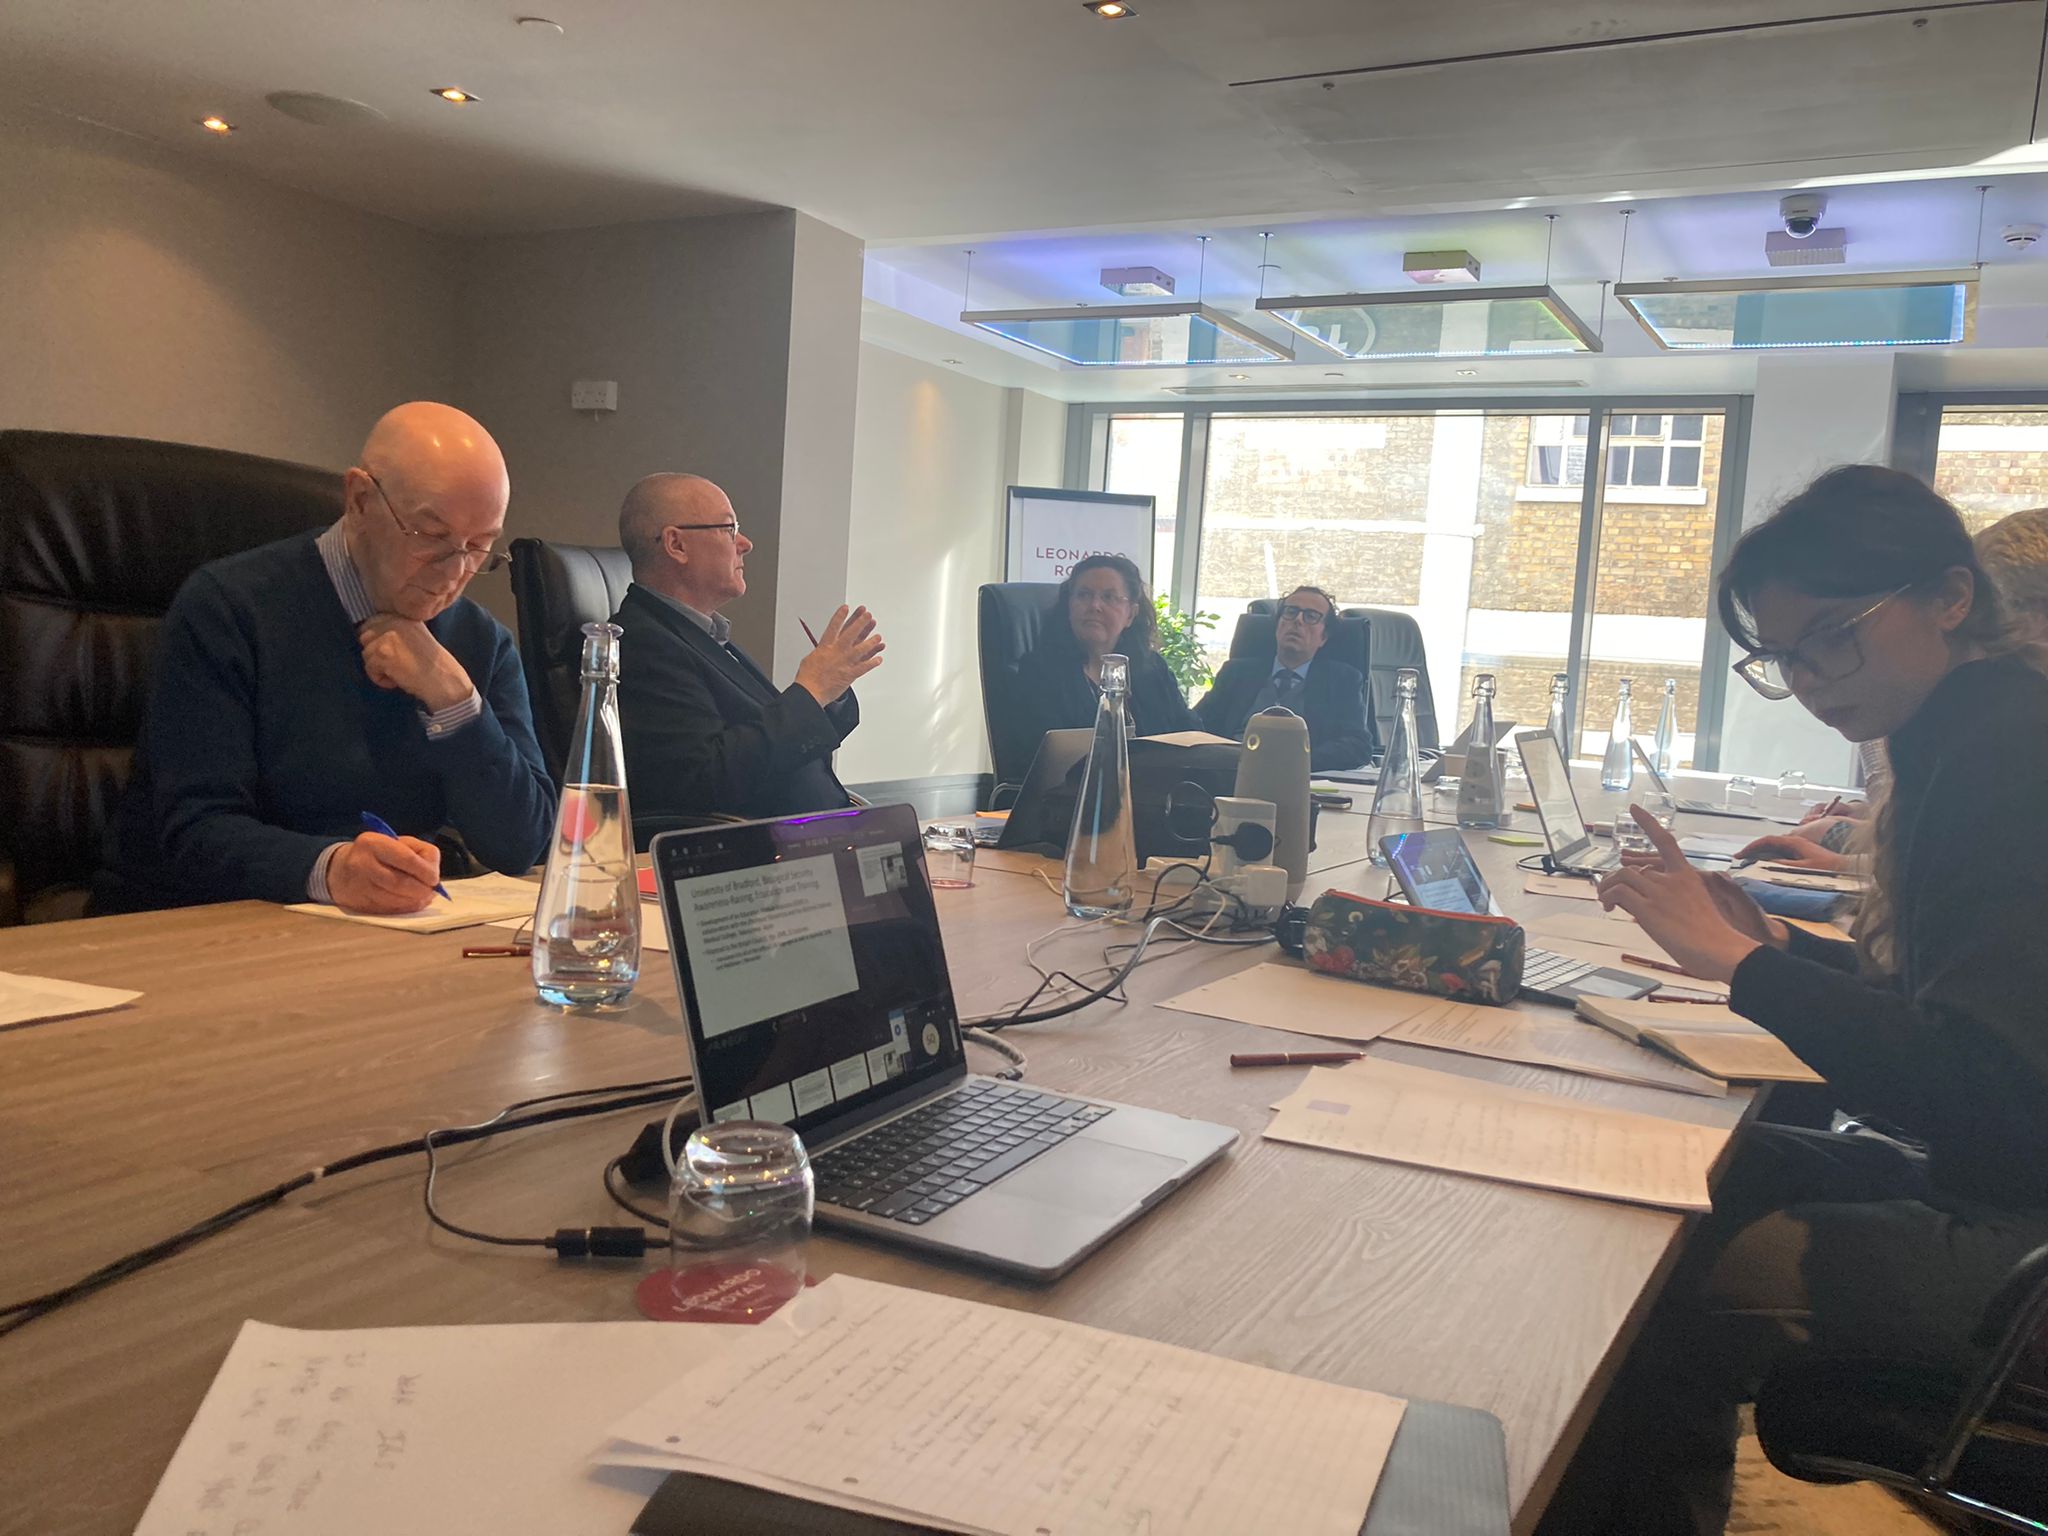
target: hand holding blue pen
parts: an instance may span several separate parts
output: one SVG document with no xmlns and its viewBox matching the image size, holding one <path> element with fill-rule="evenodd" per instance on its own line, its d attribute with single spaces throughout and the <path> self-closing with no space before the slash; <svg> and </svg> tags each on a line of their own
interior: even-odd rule
<svg viewBox="0 0 2048 1536">
<path fill-rule="evenodd" d="M 364 811 L 360 813 L 360 819 L 367 830 L 396 839 L 399 835 L 392 827 L 372 812 Z M 443 883 L 437 883 L 434 890 L 442 899 L 452 901 L 452 897 Z"/>
</svg>

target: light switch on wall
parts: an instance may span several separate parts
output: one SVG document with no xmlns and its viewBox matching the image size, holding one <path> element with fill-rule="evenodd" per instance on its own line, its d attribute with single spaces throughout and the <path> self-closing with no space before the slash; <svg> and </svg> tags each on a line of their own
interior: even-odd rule
<svg viewBox="0 0 2048 1536">
<path fill-rule="evenodd" d="M 618 407 L 618 385 L 616 381 L 598 381 L 582 380 L 571 383 L 571 409 L 581 411 L 616 411 Z"/>
</svg>

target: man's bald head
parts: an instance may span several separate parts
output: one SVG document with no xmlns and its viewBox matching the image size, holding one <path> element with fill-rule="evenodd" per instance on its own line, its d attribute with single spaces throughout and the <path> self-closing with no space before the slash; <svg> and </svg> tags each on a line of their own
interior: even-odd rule
<svg viewBox="0 0 2048 1536">
<path fill-rule="evenodd" d="M 444 404 L 420 401 L 398 406 L 379 419 L 366 439 L 360 459 L 343 477 L 347 546 L 377 609 L 424 622 L 453 603 L 503 533 L 510 483 L 503 455 L 489 433 L 469 415 Z"/>
<path fill-rule="evenodd" d="M 417 400 L 394 408 L 378 420 L 366 440 L 359 461 L 390 488 L 394 478 L 416 495 L 494 505 L 500 521 L 509 498 L 509 476 L 501 450 L 489 433 L 471 416 L 449 405 Z"/>
<path fill-rule="evenodd" d="M 737 528 L 737 517 L 728 495 L 713 482 L 697 474 L 668 472 L 646 476 L 630 489 L 620 509 L 619 543 L 629 557 L 636 582 L 709 613 L 745 592 L 744 557 L 753 545 Z"/>
</svg>

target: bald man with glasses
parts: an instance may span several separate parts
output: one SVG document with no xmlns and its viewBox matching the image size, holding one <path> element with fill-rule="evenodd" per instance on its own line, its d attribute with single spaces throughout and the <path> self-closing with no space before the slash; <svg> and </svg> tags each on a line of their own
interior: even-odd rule
<svg viewBox="0 0 2048 1536">
<path fill-rule="evenodd" d="M 1221 736 L 1242 737 L 1250 715 L 1278 705 L 1302 717 L 1308 726 L 1313 771 L 1352 769 L 1370 761 L 1373 738 L 1367 721 L 1363 678 L 1356 668 L 1320 655 L 1336 620 L 1334 600 L 1318 587 L 1302 586 L 1289 593 L 1278 610 L 1273 657 L 1237 657 L 1225 662 L 1208 693 L 1194 708 L 1202 727 Z"/>
<path fill-rule="evenodd" d="M 95 886 L 95 910 L 120 911 L 239 899 L 330 902 L 361 913 L 397 915 L 434 904 L 437 883 L 489 869 L 523 873 L 544 855 L 555 798 L 532 728 L 526 687 L 510 634 L 463 592 L 476 573 L 497 568 L 510 484 L 499 447 L 474 419 L 446 405 L 416 401 L 386 413 L 343 478 L 343 514 L 332 526 L 215 561 L 191 575 L 165 616 L 131 780 Z M 396 835 L 366 829 L 370 815 Z"/>
<path fill-rule="evenodd" d="M 787 688 L 776 688 L 766 671 L 732 642 L 725 607 L 746 593 L 745 560 L 752 547 L 724 490 L 699 475 L 664 473 L 646 476 L 629 491 L 620 513 L 620 544 L 631 560 L 634 580 L 612 621 L 621 628 L 619 707 L 634 820 L 641 844 L 656 831 L 721 815 L 763 818 L 842 808 L 853 802 L 832 769 L 831 756 L 860 721 L 852 683 L 880 665 L 884 644 L 867 609 L 841 607 L 826 624 Z"/>
</svg>

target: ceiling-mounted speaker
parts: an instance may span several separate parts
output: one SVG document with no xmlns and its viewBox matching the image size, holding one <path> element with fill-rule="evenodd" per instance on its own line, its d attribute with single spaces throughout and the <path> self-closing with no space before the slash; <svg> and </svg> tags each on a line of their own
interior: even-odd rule
<svg viewBox="0 0 2048 1536">
<path fill-rule="evenodd" d="M 272 108 L 299 121 L 322 127 L 345 127 L 386 120 L 385 113 L 363 102 L 314 92 L 280 91 L 268 94 L 264 99 Z"/>
</svg>

